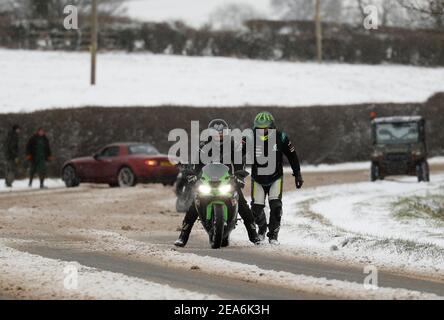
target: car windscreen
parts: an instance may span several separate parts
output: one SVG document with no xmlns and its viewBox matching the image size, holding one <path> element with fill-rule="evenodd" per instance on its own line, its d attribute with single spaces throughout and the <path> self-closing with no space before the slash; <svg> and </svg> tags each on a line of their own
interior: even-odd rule
<svg viewBox="0 0 444 320">
<path fill-rule="evenodd" d="M 158 150 L 154 147 L 152 145 L 146 144 L 141 144 L 139 145 L 132 145 L 128 147 L 128 153 L 131 155 L 155 155 L 159 154 Z"/>
<path fill-rule="evenodd" d="M 418 141 L 419 136 L 418 123 L 416 122 L 397 122 L 393 123 L 381 123 L 377 124 L 376 129 L 376 139 L 378 144 L 393 144 L 414 143 Z"/>
</svg>

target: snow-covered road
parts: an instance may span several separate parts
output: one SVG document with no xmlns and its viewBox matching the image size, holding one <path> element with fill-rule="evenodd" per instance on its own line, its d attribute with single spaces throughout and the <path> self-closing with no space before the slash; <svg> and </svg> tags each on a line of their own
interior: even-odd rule
<svg viewBox="0 0 444 320">
<path fill-rule="evenodd" d="M 376 183 L 362 182 L 339 185 L 336 177 L 346 174 L 332 167 L 332 172 L 324 171 L 304 174 L 308 184 L 320 174 L 325 178 L 318 185 L 285 194 L 283 223 L 280 236 L 281 246 L 264 245 L 256 247 L 247 241 L 244 227 L 240 224 L 234 231 L 230 247 L 220 250 L 209 250 L 207 236 L 199 225 L 195 226 L 189 245 L 184 249 L 171 248 L 183 216 L 172 211 L 174 196 L 172 189 L 154 185 L 123 189 L 87 185 L 71 189 L 53 187 L 47 191 L 23 190 L 0 194 L 0 297 L 7 295 L 18 298 L 73 298 L 77 299 L 106 298 L 137 299 L 204 298 L 249 298 L 253 299 L 312 298 L 426 299 L 444 295 L 444 281 L 443 250 L 440 220 L 433 213 L 442 205 L 444 174 L 434 171 L 442 166 L 432 165 L 432 183 L 416 183 L 410 178 L 397 178 Z M 80 272 L 81 291 L 66 290 L 64 269 L 72 260 Z M 367 265 L 376 268 L 380 276 L 379 290 L 370 290 L 364 286 L 364 269 Z M 406 197 L 422 200 L 420 208 L 432 208 L 409 215 L 409 203 L 402 200 Z M 361 169 L 355 172 L 355 181 L 364 181 L 368 178 Z M 376 209 L 368 211 L 365 205 L 370 203 Z M 358 164 L 348 165 L 343 168 L 357 168 Z M 419 213 L 432 213 L 429 217 Z"/>
</svg>

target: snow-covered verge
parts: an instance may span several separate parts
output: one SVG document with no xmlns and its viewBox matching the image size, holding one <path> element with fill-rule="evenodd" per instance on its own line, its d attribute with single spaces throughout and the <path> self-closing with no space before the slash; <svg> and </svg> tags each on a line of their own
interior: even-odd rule
<svg viewBox="0 0 444 320">
<path fill-rule="evenodd" d="M 27 180 L 18 180 L 14 181 L 13 186 L 10 188 L 6 187 L 4 179 L 0 179 L 0 193 L 3 192 L 12 192 L 26 190 L 35 190 L 39 189 L 39 182 L 37 178 L 33 183 L 33 186 L 31 187 L 28 186 L 29 181 Z M 60 188 L 65 186 L 64 182 L 60 179 L 46 179 L 45 182 L 45 186 L 49 188 L 47 189 Z"/>
<path fill-rule="evenodd" d="M 219 299 L 214 295 L 208 295 L 176 288 L 126 276 L 121 274 L 103 271 L 81 265 L 76 262 L 70 262 L 45 258 L 16 250 L 3 245 L 4 240 L 0 240 L 0 290 L 14 298 L 37 299 L 146 299 L 154 300 L 175 299 Z M 72 277 L 77 275 L 77 281 Z"/>
<path fill-rule="evenodd" d="M 241 106 L 246 105 L 269 106 L 294 106 L 335 105 L 369 103 L 386 103 L 423 102 L 436 92 L 443 91 L 444 68 L 426 68 L 406 66 L 330 64 L 275 62 L 227 58 L 156 55 L 145 53 L 103 53 L 98 56 L 97 86 L 89 86 L 89 53 L 24 51 L 20 50 L 0 50 L 0 68 L 2 75 L 0 79 L 0 113 L 13 112 L 26 112 L 57 107 L 62 108 L 88 106 L 147 106 L 168 105 L 205 106 Z"/>
<path fill-rule="evenodd" d="M 432 183 L 418 183 L 414 177 L 400 178 L 394 181 L 383 181 L 318 187 L 285 194 L 283 199 L 284 213 L 280 236 L 281 245 L 277 248 L 266 245 L 263 249 L 284 254 L 301 253 L 323 259 L 369 264 L 406 273 L 421 275 L 444 280 L 444 174 L 431 175 Z M 245 241 L 242 230 L 235 230 L 234 237 L 239 241 Z"/>
<path fill-rule="evenodd" d="M 444 257 L 444 215 L 440 217 L 427 216 L 424 204 L 439 196 L 444 207 L 444 175 L 432 177 L 435 182 L 428 184 L 418 184 L 415 178 L 407 178 L 400 181 L 389 181 L 338 186 L 326 193 L 318 191 L 311 195 L 316 199 L 304 199 L 305 202 L 312 201 L 310 208 L 315 214 L 319 214 L 339 228 L 358 234 L 373 236 L 383 239 L 396 239 L 426 245 L 433 244 L 442 248 Z M 414 200 L 420 205 L 420 199 L 424 200 L 423 206 L 424 216 L 420 217 L 414 214 L 413 208 L 409 208 L 409 201 Z M 293 203 L 298 207 L 301 203 L 297 201 Z M 441 266 L 444 267 L 444 258 Z"/>
<path fill-rule="evenodd" d="M 166 249 L 162 246 L 149 244 L 130 239 L 117 233 L 99 230 L 76 230 L 71 231 L 73 235 L 79 235 L 94 241 L 89 241 L 87 247 L 82 245 L 82 249 L 119 254 L 123 254 L 137 260 L 144 260 L 152 263 L 156 262 L 160 264 L 188 270 L 192 269 L 196 271 L 233 278 L 245 281 L 250 281 L 266 285 L 271 284 L 315 295 L 325 295 L 333 297 L 348 299 L 441 299 L 437 295 L 403 289 L 381 288 L 374 290 L 368 289 L 362 284 L 295 274 L 286 272 L 262 269 L 254 265 L 240 263 L 218 258 L 187 253 L 182 253 L 174 250 Z"/>
<path fill-rule="evenodd" d="M 334 172 L 343 171 L 366 170 L 370 170 L 370 161 L 365 161 L 363 162 L 353 162 L 333 164 L 306 165 L 301 165 L 301 172 L 312 172 L 314 173 L 319 172 Z M 440 156 L 428 159 L 428 163 L 432 165 L 440 165 L 444 164 L 444 157 Z M 284 170 L 285 173 L 292 173 L 291 167 L 285 167 Z"/>
<path fill-rule="evenodd" d="M 444 164 L 444 156 L 440 156 L 436 157 L 428 159 L 429 164 Z"/>
</svg>

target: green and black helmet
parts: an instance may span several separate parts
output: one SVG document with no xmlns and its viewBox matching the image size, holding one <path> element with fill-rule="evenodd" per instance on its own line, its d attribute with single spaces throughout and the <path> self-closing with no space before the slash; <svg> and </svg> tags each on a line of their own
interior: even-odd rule
<svg viewBox="0 0 444 320">
<path fill-rule="evenodd" d="M 271 113 L 266 111 L 257 114 L 254 120 L 254 129 L 274 129 L 276 128 L 275 124 L 275 120 Z"/>
<path fill-rule="evenodd" d="M 261 134 L 260 139 L 263 141 L 267 141 L 269 136 L 269 129 L 276 129 L 275 122 L 275 120 L 271 113 L 265 111 L 257 114 L 254 120 L 254 124 L 253 128 L 254 130 L 258 129 L 262 129 L 263 133 Z"/>
</svg>

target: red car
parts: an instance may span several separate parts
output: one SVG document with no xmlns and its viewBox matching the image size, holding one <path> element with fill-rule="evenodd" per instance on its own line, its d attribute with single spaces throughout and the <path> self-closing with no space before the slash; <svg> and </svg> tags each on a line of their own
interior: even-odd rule
<svg viewBox="0 0 444 320">
<path fill-rule="evenodd" d="M 67 187 L 75 187 L 84 182 L 91 183 L 105 183 L 111 186 L 130 187 L 140 183 L 162 183 L 165 185 L 173 185 L 176 180 L 179 171 L 177 167 L 169 161 L 168 156 L 160 154 L 156 148 L 149 144 L 145 143 L 114 143 L 106 146 L 91 157 L 76 158 L 69 161 L 64 164 L 62 170 L 62 179 Z"/>
</svg>

